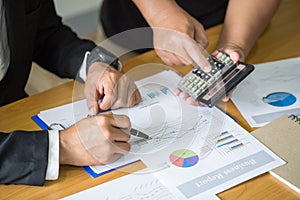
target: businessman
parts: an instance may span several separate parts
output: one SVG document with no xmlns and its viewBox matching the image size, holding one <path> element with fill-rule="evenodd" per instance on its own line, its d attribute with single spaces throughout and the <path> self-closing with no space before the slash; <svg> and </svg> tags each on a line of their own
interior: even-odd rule
<svg viewBox="0 0 300 200">
<path fill-rule="evenodd" d="M 61 23 L 61 18 L 56 15 L 54 4 L 52 0 L 0 0 L 0 107 L 25 97 L 24 87 L 28 78 L 32 62 L 36 62 L 44 68 L 62 77 L 76 78 L 78 73 L 81 80 L 86 81 L 85 92 L 91 114 L 96 114 L 99 109 L 104 109 L 131 106 L 140 101 L 140 95 L 134 83 L 118 71 L 120 64 L 115 56 L 106 50 L 97 46 L 91 41 L 79 39 L 71 29 Z M 123 154 L 129 152 L 130 146 L 127 142 L 129 138 L 130 122 L 127 116 L 108 114 L 85 118 L 64 131 L 13 131 L 5 134 L 0 126 L 0 184 L 16 184 L 43 185 L 45 180 L 58 179 L 59 164 L 64 164 L 80 166 L 85 165 L 97 165 L 109 163 L 117 159 Z M 98 98 L 103 99 L 99 104 Z"/>
</svg>

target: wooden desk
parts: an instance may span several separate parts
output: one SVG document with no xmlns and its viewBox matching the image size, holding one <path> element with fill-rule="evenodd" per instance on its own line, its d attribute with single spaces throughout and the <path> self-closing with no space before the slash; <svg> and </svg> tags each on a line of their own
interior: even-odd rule
<svg viewBox="0 0 300 200">
<path fill-rule="evenodd" d="M 283 0 L 281 7 L 273 19 L 271 24 L 260 39 L 257 42 L 249 56 L 247 61 L 250 63 L 258 63 L 292 57 L 300 56 L 300 26 L 298 14 L 300 11 L 300 0 Z M 58 199 L 94 186 L 121 176 L 126 173 L 118 171 L 93 179 L 80 167 L 62 166 L 60 170 L 60 175 L 58 180 L 54 181 L 47 181 L 44 187 L 40 187 L 17 185 L 0 186 L 0 199 Z M 31 116 L 36 114 L 42 110 L 68 103 L 72 101 L 72 91 L 74 82 L 70 82 L 50 90 L 19 101 L 0 108 L 0 131 L 10 131 L 18 129 L 27 130 L 40 129 L 31 119 Z M 267 173 L 237 186 L 218 195 L 221 199 L 273 199 L 286 199 L 300 199 L 300 195 L 290 189 Z M 127 61 L 123 63 L 125 71 L 144 63 L 161 63 L 161 60 L 156 56 L 154 52 L 150 52 Z M 238 111 L 230 101 L 229 103 L 220 105 L 228 111 L 233 117 L 237 119 L 239 124 L 249 131 L 252 130 Z M 206 31 L 209 37 L 210 43 L 208 50 L 210 53 L 214 48 L 222 26 L 218 26 Z M 183 74 L 189 71 L 190 67 L 174 67 Z M 143 164 L 130 165 L 130 168 L 141 168 Z"/>
</svg>

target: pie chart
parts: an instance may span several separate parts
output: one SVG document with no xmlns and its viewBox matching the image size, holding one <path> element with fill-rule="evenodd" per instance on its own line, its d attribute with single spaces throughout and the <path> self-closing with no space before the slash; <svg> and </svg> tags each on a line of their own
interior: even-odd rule
<svg viewBox="0 0 300 200">
<path fill-rule="evenodd" d="M 289 106 L 295 103 L 297 99 L 295 96 L 287 92 L 277 92 L 269 94 L 265 97 L 263 97 L 263 101 L 268 104 L 272 106 L 278 107 L 282 107 Z"/>
<path fill-rule="evenodd" d="M 181 149 L 174 151 L 169 157 L 169 158 L 172 164 L 178 167 L 185 168 L 191 167 L 197 164 L 199 160 L 199 159 L 198 155 L 194 152 L 190 150 L 186 149 Z"/>
</svg>

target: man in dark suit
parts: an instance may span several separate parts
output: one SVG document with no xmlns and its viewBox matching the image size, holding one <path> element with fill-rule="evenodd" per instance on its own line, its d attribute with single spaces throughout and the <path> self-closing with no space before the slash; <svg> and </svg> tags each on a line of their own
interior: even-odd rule
<svg viewBox="0 0 300 200">
<path fill-rule="evenodd" d="M 62 77 L 76 78 L 79 72 L 81 80 L 86 80 L 85 92 L 91 114 L 96 114 L 99 109 L 104 109 L 131 106 L 140 101 L 140 96 L 137 90 L 128 92 L 128 88 L 135 88 L 134 82 L 124 76 L 116 70 L 120 64 L 114 55 L 90 41 L 79 39 L 71 29 L 61 23 L 61 18 L 57 16 L 52 0 L 0 0 L 0 28 L 1 32 L 0 41 L 0 106 L 20 99 L 27 96 L 24 90 L 29 74 L 32 62 L 36 62 L 44 68 Z M 43 185 L 45 179 L 57 179 L 59 164 L 68 164 L 80 166 L 85 165 L 96 165 L 109 163 L 117 159 L 130 148 L 128 143 L 130 124 L 128 117 L 108 113 L 103 115 L 86 118 L 67 129 L 62 131 L 14 131 L 10 133 L 2 133 L 0 128 L 0 184 L 18 184 Z M 118 96 L 120 90 L 131 93 L 128 97 Z M 97 141 L 91 150 L 88 143 Z M 98 98 L 102 98 L 102 102 L 98 103 Z M 87 65 L 80 66 L 87 61 Z M 118 89 L 116 93 L 113 88 Z"/>
</svg>

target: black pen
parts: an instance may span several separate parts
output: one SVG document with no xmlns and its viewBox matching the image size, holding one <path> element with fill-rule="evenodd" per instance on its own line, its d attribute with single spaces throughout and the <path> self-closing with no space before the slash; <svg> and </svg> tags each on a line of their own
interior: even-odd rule
<svg viewBox="0 0 300 200">
<path fill-rule="evenodd" d="M 143 139 L 150 140 L 153 138 L 148 135 L 138 130 L 131 128 L 130 133 L 130 134 L 135 136 L 138 137 L 142 138 Z"/>
</svg>

